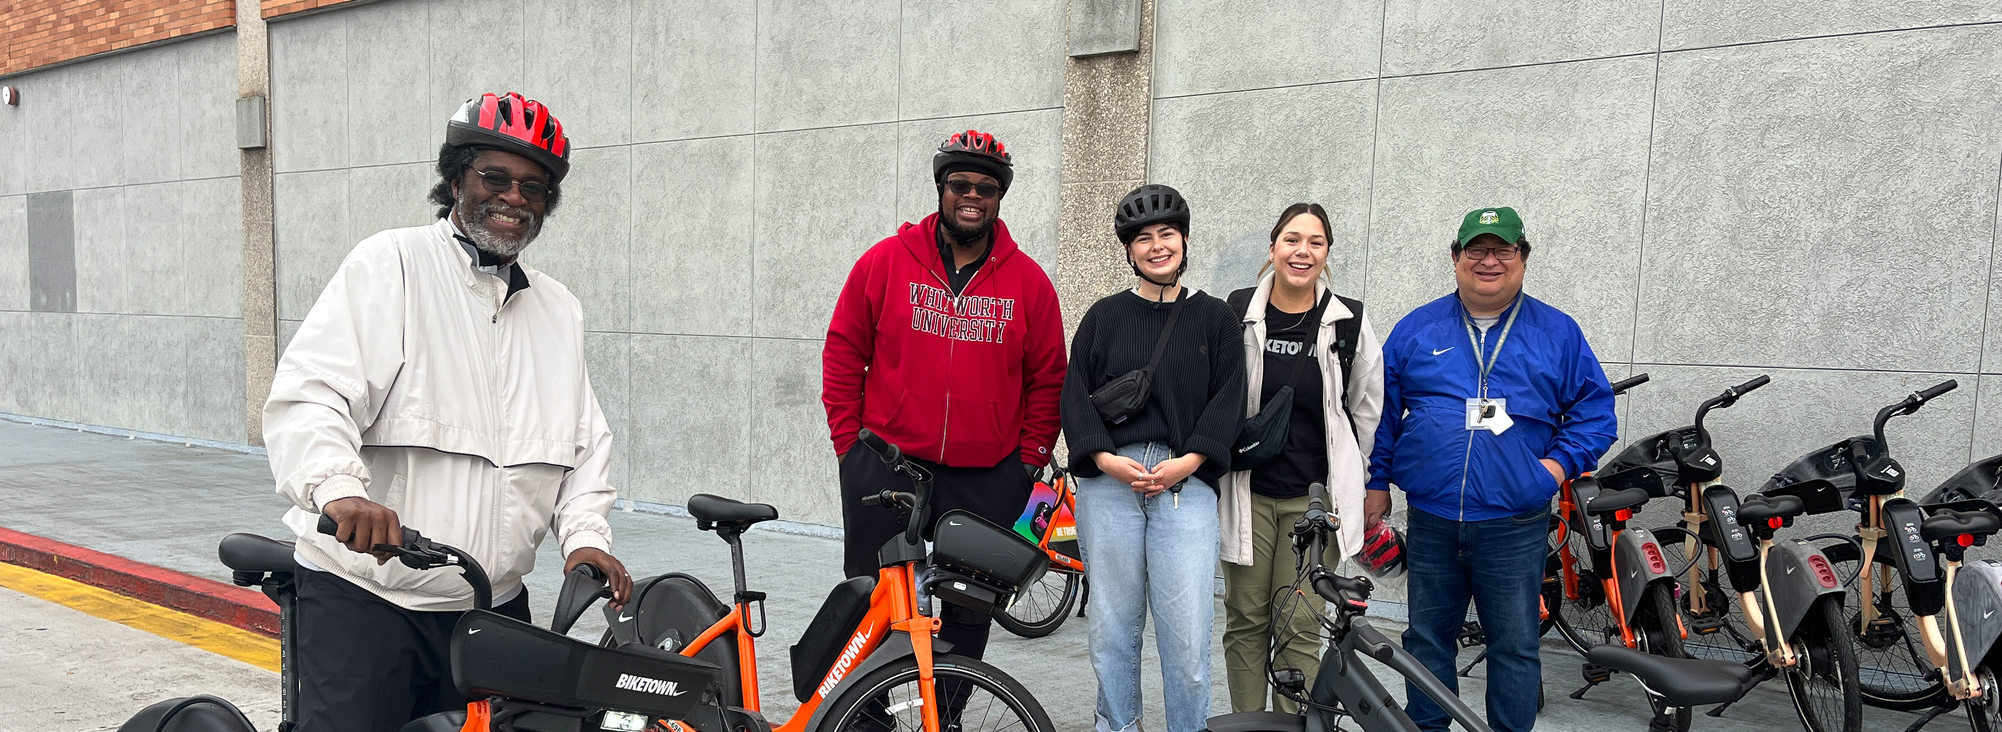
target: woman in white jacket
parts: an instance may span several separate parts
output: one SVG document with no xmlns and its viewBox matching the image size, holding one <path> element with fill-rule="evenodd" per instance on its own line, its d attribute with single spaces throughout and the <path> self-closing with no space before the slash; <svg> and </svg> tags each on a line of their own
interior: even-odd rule
<svg viewBox="0 0 2002 732">
<path fill-rule="evenodd" d="M 1295 581 L 1295 564 L 1288 532 L 1308 507 L 1307 486 L 1323 482 L 1340 523 L 1338 556 L 1351 556 L 1360 548 L 1368 457 L 1383 405 L 1383 369 L 1379 342 L 1358 301 L 1334 295 L 1328 283 L 1329 227 L 1327 213 L 1318 203 L 1295 203 L 1284 210 L 1271 233 L 1269 257 L 1257 286 L 1232 293 L 1229 299 L 1241 315 L 1247 387 L 1246 415 L 1255 415 L 1295 373 L 1295 358 L 1312 358 L 1292 381 L 1293 403 L 1283 452 L 1255 468 L 1230 472 L 1220 480 L 1220 551 L 1226 583 L 1225 658 L 1233 712 L 1266 709 L 1268 649 L 1277 648 L 1275 666 L 1302 669 L 1311 689 L 1320 651 L 1316 621 L 1304 605 L 1275 619 L 1275 594 Z M 1298 710 L 1290 699 L 1276 697 L 1277 709 L 1290 713 Z M 1354 353 L 1351 365 L 1343 369 L 1344 351 Z M 1342 326 L 1349 319 L 1360 319 L 1359 328 Z"/>
</svg>

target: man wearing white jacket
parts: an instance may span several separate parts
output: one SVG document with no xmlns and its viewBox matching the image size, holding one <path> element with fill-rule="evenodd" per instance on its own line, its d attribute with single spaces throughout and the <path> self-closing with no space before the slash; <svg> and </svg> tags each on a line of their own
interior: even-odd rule
<svg viewBox="0 0 2002 732">
<path fill-rule="evenodd" d="M 411 719 L 465 705 L 449 676 L 449 636 L 457 617 L 472 606 L 471 591 L 456 572 L 421 572 L 368 553 L 377 544 L 401 544 L 401 525 L 469 552 L 489 571 L 497 612 L 528 620 L 522 582 L 544 537 L 553 531 L 570 568 L 589 562 L 609 576 L 615 605 L 627 601 L 632 581 L 611 554 L 607 514 L 617 494 L 608 481 L 611 436 L 585 369 L 581 307 L 566 287 L 516 260 L 558 202 L 569 146 L 560 124 L 542 104 L 510 93 L 470 99 L 449 122 L 431 200 L 440 205 L 439 220 L 427 226 L 387 230 L 361 241 L 344 260 L 307 316 L 277 368 L 262 423 L 277 490 L 296 505 L 284 517 L 299 539 L 297 670 L 301 689 L 296 704 L 302 732 L 396 729 Z M 316 532 L 321 513 L 339 523 L 334 538 Z"/>
</svg>

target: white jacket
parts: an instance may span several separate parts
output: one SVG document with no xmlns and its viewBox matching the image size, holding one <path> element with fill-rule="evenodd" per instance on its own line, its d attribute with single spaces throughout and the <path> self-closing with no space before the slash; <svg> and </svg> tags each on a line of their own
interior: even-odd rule
<svg viewBox="0 0 2002 732">
<path fill-rule="evenodd" d="M 346 257 L 307 316 L 278 365 L 262 423 L 277 490 L 296 505 L 284 516 L 302 557 L 410 610 L 470 609 L 472 592 L 454 570 L 419 571 L 349 550 L 315 529 L 321 505 L 360 495 L 396 511 L 404 525 L 473 554 L 490 575 L 495 599 L 511 595 L 534 564 L 536 547 L 554 529 L 564 555 L 583 547 L 610 548 L 608 512 L 617 494 L 608 481 L 611 435 L 586 373 L 581 306 L 561 283 L 516 262 L 528 286 L 509 297 L 506 282 L 475 270 L 470 255 L 451 238 L 451 223 L 443 218 L 429 226 L 388 230 L 365 239 Z"/>
<path fill-rule="evenodd" d="M 1357 316 L 1339 300 L 1331 299 L 1321 318 L 1315 349 L 1322 384 L 1324 423 L 1329 474 L 1325 482 L 1340 524 L 1338 538 L 1341 557 L 1353 556 L 1361 547 L 1363 530 L 1363 503 L 1370 451 L 1384 404 L 1381 346 L 1367 317 L 1361 322 L 1352 373 L 1342 377 L 1338 360 L 1331 355 L 1335 322 Z M 1221 560 L 1245 566 L 1253 562 L 1250 471 L 1231 471 L 1219 481 Z M 1264 319 L 1275 275 L 1269 273 L 1262 278 L 1245 312 L 1243 337 L 1247 386 L 1246 417 L 1254 415 L 1260 410 L 1266 329 Z M 1316 293 L 1317 302 L 1325 287 L 1317 280 Z M 1352 433 L 1348 424 L 1352 416 L 1356 430 Z"/>
</svg>

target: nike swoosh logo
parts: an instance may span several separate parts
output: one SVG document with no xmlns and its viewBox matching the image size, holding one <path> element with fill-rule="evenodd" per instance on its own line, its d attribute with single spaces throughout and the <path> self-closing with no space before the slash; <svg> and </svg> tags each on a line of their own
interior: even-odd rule
<svg viewBox="0 0 2002 732">
<path fill-rule="evenodd" d="M 621 613 L 617 618 L 617 622 L 628 622 L 632 620 L 633 616 L 626 615 Z"/>
<path fill-rule="evenodd" d="M 1444 349 L 1440 349 L 1432 351 L 1432 355 L 1436 356 L 1441 355 L 1446 352 L 1453 350 L 1454 347 L 1448 347 Z"/>
<path fill-rule="evenodd" d="M 948 521 L 948 526 L 957 526 L 964 525 L 960 522 L 956 521 Z"/>
<path fill-rule="evenodd" d="M 1795 568 L 1790 566 L 1786 568 L 1785 574 L 1789 575 L 1794 574 Z"/>
<path fill-rule="evenodd" d="M 483 628 L 473 628 L 468 630 L 468 635 L 476 634 L 483 631 Z"/>
</svg>

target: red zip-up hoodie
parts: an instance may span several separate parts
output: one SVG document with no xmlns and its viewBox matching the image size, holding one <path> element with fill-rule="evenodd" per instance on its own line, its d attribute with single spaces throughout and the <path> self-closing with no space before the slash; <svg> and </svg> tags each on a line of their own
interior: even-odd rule
<svg viewBox="0 0 2002 732">
<path fill-rule="evenodd" d="M 1066 364 L 1059 302 L 1050 279 L 1033 259 L 1021 251 L 1002 222 L 995 221 L 989 257 L 957 298 L 952 296 L 936 240 L 937 214 L 933 214 L 872 246 L 853 266 L 833 312 L 823 353 L 823 400 L 836 453 L 846 454 L 864 426 L 917 458 L 955 467 L 991 467 L 1013 451 L 1029 466 L 1047 465 L 1060 427 L 1059 402 Z"/>
</svg>

